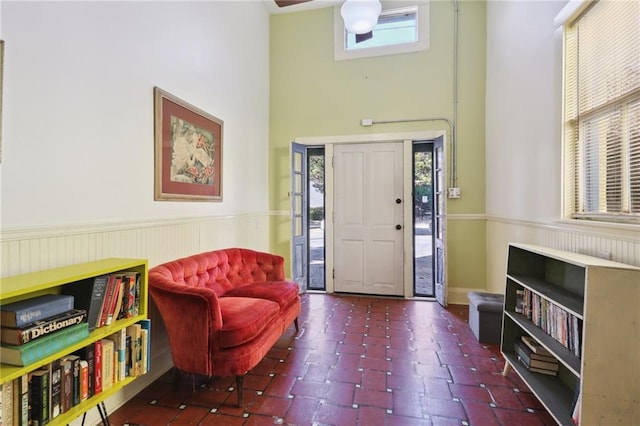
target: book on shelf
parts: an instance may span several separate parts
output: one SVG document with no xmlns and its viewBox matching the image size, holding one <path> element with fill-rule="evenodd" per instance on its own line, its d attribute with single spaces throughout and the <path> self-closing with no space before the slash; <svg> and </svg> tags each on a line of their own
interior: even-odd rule
<svg viewBox="0 0 640 426">
<path fill-rule="evenodd" d="M 80 363 L 81 357 L 75 354 L 69 354 L 62 359 L 71 361 L 72 384 L 71 391 L 72 400 L 71 405 L 74 406 L 80 403 Z"/>
<path fill-rule="evenodd" d="M 102 391 L 109 389 L 113 385 L 114 381 L 114 376 L 115 346 L 113 341 L 108 339 L 102 339 Z"/>
<path fill-rule="evenodd" d="M 573 402 L 571 417 L 572 420 L 575 425 L 580 425 L 581 417 L 581 392 L 578 391 L 577 396 L 574 403 Z"/>
<path fill-rule="evenodd" d="M 114 342 L 115 357 L 116 361 L 114 379 L 116 381 L 124 380 L 126 377 L 126 329 L 123 328 L 112 334 L 106 338 Z"/>
<path fill-rule="evenodd" d="M 130 338 L 131 342 L 130 345 L 129 358 L 128 360 L 130 376 L 135 377 L 141 375 L 142 347 L 142 336 L 141 332 L 142 326 L 138 323 L 130 325 L 126 329 L 126 333 Z"/>
<path fill-rule="evenodd" d="M 68 327 L 28 343 L 22 345 L 12 346 L 0 346 L 0 359 L 2 363 L 17 366 L 26 366 L 34 362 L 38 361 L 88 337 L 89 333 L 87 323 L 82 323 Z"/>
<path fill-rule="evenodd" d="M 118 315 L 118 319 L 127 318 L 131 317 L 130 313 L 134 312 L 133 311 L 133 297 L 135 294 L 135 290 L 136 272 L 124 272 L 122 276 L 122 282 L 123 284 L 120 311 Z"/>
<path fill-rule="evenodd" d="M 96 328 L 96 324 L 99 320 L 108 280 L 108 275 L 103 275 L 89 279 L 66 284 L 62 286 L 62 293 L 73 295 L 75 299 L 75 305 L 76 309 L 83 309 L 87 311 L 87 321 L 89 325 L 89 330 L 91 331 Z"/>
<path fill-rule="evenodd" d="M 102 340 L 98 340 L 93 344 L 94 348 L 94 396 L 102 392 L 102 381 L 103 383 L 102 374 Z"/>
<path fill-rule="evenodd" d="M 515 313 L 523 314 L 524 312 L 524 289 L 517 289 L 516 292 L 516 303 L 514 309 Z"/>
<path fill-rule="evenodd" d="M 14 407 L 13 411 L 14 425 L 24 426 L 28 425 L 29 409 L 29 376 L 27 372 L 14 380 Z"/>
<path fill-rule="evenodd" d="M 550 352 L 534 339 L 530 336 L 521 335 L 521 340 L 527 347 L 533 356 L 531 357 L 534 358 L 544 360 L 551 358 L 556 359 L 551 352 Z"/>
<path fill-rule="evenodd" d="M 517 357 L 521 364 L 526 367 L 528 371 L 553 376 L 557 376 L 558 372 L 558 371 L 554 370 L 550 370 L 542 368 L 528 366 L 524 360 L 518 355 Z"/>
<path fill-rule="evenodd" d="M 557 363 L 558 359 L 537 342 L 528 336 L 522 336 L 521 339 L 516 341 L 515 344 L 519 346 L 522 351 L 526 354 L 527 358 L 538 361 L 548 362 L 552 362 Z M 531 345 L 539 349 L 543 349 L 537 352 L 531 349 Z M 528 345 L 525 341 L 526 338 L 530 345 Z"/>
<path fill-rule="evenodd" d="M 73 396 L 73 362 L 69 359 L 60 359 L 61 379 L 61 414 L 70 410 L 72 406 Z"/>
<path fill-rule="evenodd" d="M 124 293 L 126 290 L 126 282 L 127 280 L 125 275 L 120 277 L 119 285 L 117 290 L 117 294 L 115 299 L 114 306 L 111 313 L 112 318 L 112 322 L 122 318 L 121 311 L 122 310 Z"/>
<path fill-rule="evenodd" d="M 142 343 L 142 375 L 150 371 L 150 367 L 151 353 L 150 355 L 151 344 L 150 340 L 151 336 L 151 320 L 147 318 L 139 321 L 138 323 L 141 325 Z"/>
<path fill-rule="evenodd" d="M 14 381 L 8 381 L 0 385 L 0 405 L 1 411 L 0 420 L 2 425 L 14 425 L 14 415 L 13 411 L 14 401 Z"/>
<path fill-rule="evenodd" d="M 89 398 L 89 377 L 88 364 L 87 360 L 81 359 L 79 364 L 80 366 L 80 401 L 83 401 Z"/>
<path fill-rule="evenodd" d="M 16 328 L 25 326 L 39 320 L 57 315 L 70 310 L 74 308 L 74 297 L 69 295 L 47 294 L 0 306 L 0 321 L 3 326 Z"/>
<path fill-rule="evenodd" d="M 48 369 L 39 369 L 30 373 L 29 396 L 29 402 L 31 410 L 31 420 L 33 426 L 41 426 L 47 424 L 49 421 L 49 382 L 48 384 L 49 373 Z"/>
<path fill-rule="evenodd" d="M 132 317 L 138 315 L 139 311 L 140 281 L 140 273 L 133 271 L 129 272 L 125 272 L 124 274 L 127 279 L 126 294 L 126 298 L 122 300 L 124 305 L 123 309 L 123 316 L 127 318 Z"/>
<path fill-rule="evenodd" d="M 21 345 L 32 341 L 68 327 L 74 325 L 84 322 L 87 318 L 85 310 L 72 309 L 57 315 L 39 320 L 20 328 L 8 327 L 0 327 L 0 339 L 2 343 L 10 345 Z"/>
<path fill-rule="evenodd" d="M 93 396 L 95 391 L 95 383 L 94 378 L 95 374 L 94 370 L 95 364 L 95 344 L 89 344 L 75 353 L 81 357 L 81 359 L 86 360 L 87 366 L 88 382 L 87 397 L 89 398 Z"/>
<path fill-rule="evenodd" d="M 516 354 L 524 365 L 528 368 L 535 368 L 549 370 L 557 372 L 559 368 L 559 364 L 557 359 L 553 358 L 542 361 L 542 360 L 531 358 L 535 354 L 531 352 L 527 346 L 523 342 L 518 340 L 514 342 L 514 349 Z"/>
<path fill-rule="evenodd" d="M 61 365 L 60 360 L 54 360 L 50 365 L 50 383 L 51 387 L 50 396 L 50 418 L 53 419 L 61 414 L 62 381 L 62 376 Z"/>
</svg>

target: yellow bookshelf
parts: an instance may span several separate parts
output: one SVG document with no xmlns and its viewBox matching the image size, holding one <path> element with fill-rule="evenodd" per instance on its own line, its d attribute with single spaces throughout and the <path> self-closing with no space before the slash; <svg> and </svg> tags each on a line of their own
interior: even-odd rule
<svg viewBox="0 0 640 426">
<path fill-rule="evenodd" d="M 103 275 L 127 271 L 137 271 L 140 275 L 139 311 L 137 316 L 115 321 L 111 325 L 97 328 L 91 332 L 87 338 L 68 347 L 39 361 L 23 367 L 0 364 L 0 384 L 16 379 L 24 374 L 49 364 L 53 361 L 78 350 L 94 342 L 112 334 L 147 317 L 148 311 L 148 295 L 147 288 L 148 264 L 147 259 L 107 258 L 101 260 L 89 262 L 3 278 L 0 282 L 0 306 L 48 293 L 60 293 L 61 287 L 65 284 L 76 282 Z M 114 383 L 111 387 L 71 408 L 50 421 L 49 425 L 65 425 L 102 402 L 138 377 L 130 377 L 124 380 Z"/>
</svg>

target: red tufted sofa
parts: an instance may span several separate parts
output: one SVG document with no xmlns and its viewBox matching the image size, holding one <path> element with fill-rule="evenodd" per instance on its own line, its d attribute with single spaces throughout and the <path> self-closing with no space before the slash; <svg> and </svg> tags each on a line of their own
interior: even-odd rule
<svg viewBox="0 0 640 426">
<path fill-rule="evenodd" d="M 286 280 L 284 274 L 284 260 L 281 256 L 240 248 L 231 248 L 203 253 L 172 261 L 153 267 L 149 272 L 149 292 L 155 303 L 166 327 L 174 363 L 178 371 L 177 381 L 181 372 L 194 375 L 215 376 L 236 376 L 238 396 L 238 407 L 242 406 L 242 385 L 244 374 L 258 364 L 276 341 L 293 322 L 298 332 L 298 317 L 301 307 L 298 284 Z"/>
</svg>

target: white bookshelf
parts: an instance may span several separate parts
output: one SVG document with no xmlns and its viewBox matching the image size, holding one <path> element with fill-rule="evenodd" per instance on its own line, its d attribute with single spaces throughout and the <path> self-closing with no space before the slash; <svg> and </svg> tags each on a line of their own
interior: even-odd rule
<svg viewBox="0 0 640 426">
<path fill-rule="evenodd" d="M 640 424 L 640 268 L 589 256 L 531 245 L 513 243 L 509 245 L 501 345 L 501 351 L 506 359 L 505 374 L 513 367 L 559 425 L 573 425 L 571 418 L 573 402 L 578 390 L 582 399 L 580 415 L 582 425 L 623 425 Z M 523 314 L 515 313 L 518 289 L 525 289 L 546 299 L 577 318 L 581 325 L 581 348 L 577 356 Z M 530 372 L 520 362 L 514 352 L 513 343 L 524 335 L 530 335 L 558 359 L 560 367 L 557 377 Z"/>
</svg>

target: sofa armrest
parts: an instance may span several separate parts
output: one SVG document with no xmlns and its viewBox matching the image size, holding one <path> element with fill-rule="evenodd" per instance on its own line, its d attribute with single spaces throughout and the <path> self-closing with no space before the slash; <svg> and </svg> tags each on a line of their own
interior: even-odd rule
<svg viewBox="0 0 640 426">
<path fill-rule="evenodd" d="M 172 350 L 172 354 L 175 366 L 185 372 L 201 374 L 210 374 L 202 371 L 203 366 L 211 367 L 210 350 L 213 344 L 212 337 L 222 326 L 222 320 L 218 299 L 214 291 L 205 287 L 194 287 L 174 282 L 161 272 L 157 271 L 149 271 L 149 292 L 156 305 L 165 325 Z"/>
</svg>

